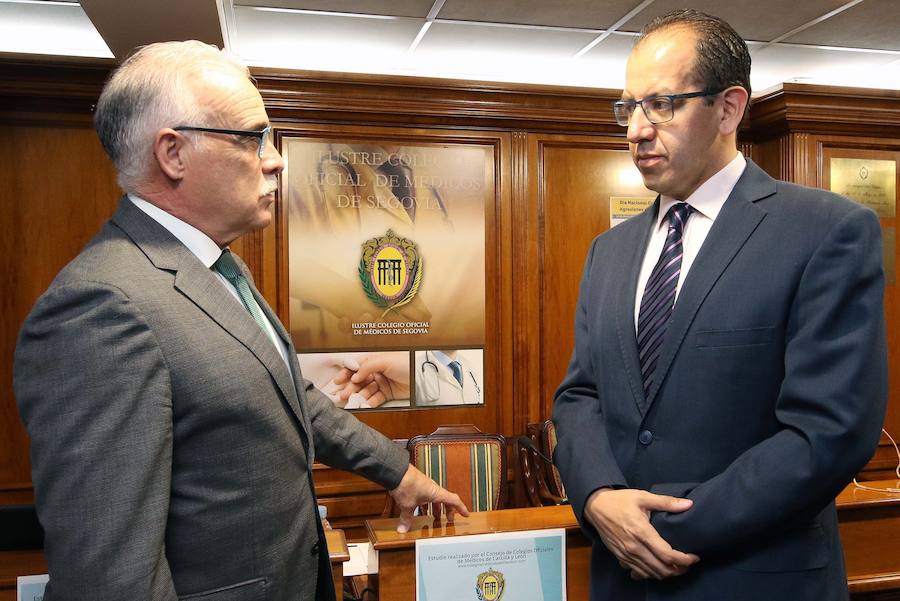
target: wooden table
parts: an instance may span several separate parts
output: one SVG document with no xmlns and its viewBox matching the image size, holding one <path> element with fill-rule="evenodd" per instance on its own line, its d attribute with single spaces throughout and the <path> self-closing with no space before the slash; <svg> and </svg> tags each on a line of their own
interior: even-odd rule
<svg viewBox="0 0 900 601">
<path fill-rule="evenodd" d="M 886 597 L 884 591 L 900 591 L 900 492 L 877 492 L 857 488 L 851 483 L 837 498 L 840 535 L 843 544 L 849 587 L 855 599 L 875 598 L 874 593 L 882 593 L 876 597 L 882 599 L 893 598 L 900 599 L 900 593 Z M 866 486 L 881 488 L 900 488 L 900 480 L 862 482 Z"/>
<path fill-rule="evenodd" d="M 325 536 L 330 558 L 337 601 L 343 601 L 343 563 L 350 560 L 350 556 L 343 530 L 325 530 Z"/>
<path fill-rule="evenodd" d="M 41 550 L 29 550 L 27 551 L 16 551 L 0 552 L 0 601 L 16 601 L 16 577 L 23 575 L 46 574 L 48 570 L 46 558 Z M 343 601 L 343 562 L 348 561 L 350 557 L 343 530 L 329 530 L 324 532 L 332 567 L 334 584 L 338 601 Z"/>
<path fill-rule="evenodd" d="M 501 532 L 512 532 L 541 529 L 562 528 L 566 529 L 566 582 L 568 599 L 576 600 L 587 599 L 589 595 L 589 584 L 590 544 L 579 529 L 570 505 L 549 507 L 527 508 L 472 513 L 469 518 L 458 518 L 454 524 L 448 524 L 444 519 L 436 523 L 429 516 L 415 518 L 411 530 L 405 534 L 396 533 L 397 519 L 379 519 L 366 521 L 369 537 L 379 554 L 379 599 L 386 601 L 414 601 L 416 597 L 415 590 L 415 541 L 420 539 Z"/>
</svg>

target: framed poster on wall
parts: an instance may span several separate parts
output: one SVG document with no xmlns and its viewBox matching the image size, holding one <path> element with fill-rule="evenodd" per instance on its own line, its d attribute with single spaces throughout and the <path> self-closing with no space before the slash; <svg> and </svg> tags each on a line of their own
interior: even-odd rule
<svg viewBox="0 0 900 601">
<path fill-rule="evenodd" d="M 286 167 L 281 180 L 287 271 L 287 311 L 290 330 L 304 374 L 338 406 L 351 410 L 483 405 L 486 289 L 485 210 L 496 201 L 495 148 L 492 144 L 427 142 L 383 138 L 313 137 L 285 132 L 280 139 Z"/>
</svg>

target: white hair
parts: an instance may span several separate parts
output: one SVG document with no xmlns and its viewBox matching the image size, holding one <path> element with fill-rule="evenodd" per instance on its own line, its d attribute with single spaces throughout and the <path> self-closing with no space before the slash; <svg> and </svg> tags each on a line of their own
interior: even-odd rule
<svg viewBox="0 0 900 601">
<path fill-rule="evenodd" d="M 119 185 L 127 192 L 136 192 L 152 163 L 153 140 L 159 129 L 181 125 L 202 126 L 208 116 L 204 108 L 197 103 L 190 84 L 206 69 L 235 70 L 249 78 L 249 70 L 237 58 L 213 46 L 197 41 L 151 43 L 139 49 L 124 61 L 107 82 L 97 103 L 94 119 L 94 124 L 102 145 L 117 169 Z"/>
</svg>

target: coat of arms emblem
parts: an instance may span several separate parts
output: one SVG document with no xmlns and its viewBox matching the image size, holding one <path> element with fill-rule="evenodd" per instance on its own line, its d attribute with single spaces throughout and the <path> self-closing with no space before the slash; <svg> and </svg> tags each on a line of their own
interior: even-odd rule
<svg viewBox="0 0 900 601">
<path fill-rule="evenodd" d="M 383 309 L 382 318 L 389 312 L 412 301 L 420 287 L 424 269 L 423 260 L 415 243 L 388 230 L 385 235 L 367 240 L 362 246 L 362 255 L 358 267 L 358 272 L 365 294 L 374 305 Z"/>
</svg>

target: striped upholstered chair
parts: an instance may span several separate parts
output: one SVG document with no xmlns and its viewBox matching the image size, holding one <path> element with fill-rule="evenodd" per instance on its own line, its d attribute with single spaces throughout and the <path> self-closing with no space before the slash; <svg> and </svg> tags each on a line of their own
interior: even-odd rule
<svg viewBox="0 0 900 601">
<path fill-rule="evenodd" d="M 505 438 L 498 434 L 484 434 L 473 425 L 440 426 L 432 434 L 415 436 L 408 441 L 407 448 L 410 454 L 410 462 L 442 486 L 458 494 L 462 500 L 471 511 L 488 511 L 504 508 L 507 491 Z M 421 512 L 432 514 L 432 507 L 422 507 Z"/>
</svg>

